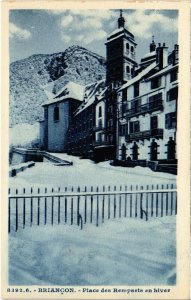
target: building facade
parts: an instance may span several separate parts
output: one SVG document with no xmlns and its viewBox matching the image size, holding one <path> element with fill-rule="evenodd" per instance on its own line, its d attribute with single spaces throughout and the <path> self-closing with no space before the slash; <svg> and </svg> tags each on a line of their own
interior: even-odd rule
<svg viewBox="0 0 191 300">
<path fill-rule="evenodd" d="M 91 158 L 98 162 L 108 159 L 126 165 L 147 165 L 152 162 L 175 165 L 177 157 L 176 148 L 177 115 L 178 97 L 178 45 L 175 45 L 173 51 L 169 52 L 168 48 L 164 43 L 156 45 L 153 37 L 148 53 L 142 58 L 139 65 L 136 60 L 136 44 L 134 35 L 125 28 L 125 21 L 120 10 L 120 16 L 118 20 L 118 28 L 108 35 L 106 43 L 106 79 L 96 82 L 84 87 L 69 83 L 75 91 L 71 94 L 65 86 L 50 102 L 44 104 L 44 108 L 43 139 L 44 148 L 50 151 L 63 151 L 73 155 Z"/>
</svg>

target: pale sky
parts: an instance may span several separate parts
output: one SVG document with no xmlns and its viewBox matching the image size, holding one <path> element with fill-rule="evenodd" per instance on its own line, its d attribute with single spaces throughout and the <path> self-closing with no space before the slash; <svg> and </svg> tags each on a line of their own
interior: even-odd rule
<svg viewBox="0 0 191 300">
<path fill-rule="evenodd" d="M 108 34 L 117 28 L 117 20 L 119 16 L 119 10 L 10 10 L 10 62 L 28 57 L 33 54 L 49 54 L 63 51 L 70 46 L 75 45 L 79 45 L 105 57 L 105 42 Z M 154 34 L 156 43 L 166 43 L 170 51 L 173 49 L 175 43 L 178 43 L 178 10 L 124 10 L 123 15 L 126 21 L 125 24 L 127 29 L 135 36 L 135 40 L 138 44 L 136 51 L 137 62 L 139 62 L 141 57 L 149 51 L 149 45 Z"/>
</svg>

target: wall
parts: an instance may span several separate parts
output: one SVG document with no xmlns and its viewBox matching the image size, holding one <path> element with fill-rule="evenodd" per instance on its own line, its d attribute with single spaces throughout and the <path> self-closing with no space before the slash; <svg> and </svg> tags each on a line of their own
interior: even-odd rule
<svg viewBox="0 0 191 300">
<path fill-rule="evenodd" d="M 57 152 L 62 152 L 66 151 L 66 135 L 68 127 L 69 119 L 69 103 L 70 102 L 66 101 L 64 102 L 60 102 L 52 104 L 48 106 L 48 151 Z M 54 109 L 55 107 L 59 107 L 59 119 L 58 121 L 54 121 Z"/>
</svg>

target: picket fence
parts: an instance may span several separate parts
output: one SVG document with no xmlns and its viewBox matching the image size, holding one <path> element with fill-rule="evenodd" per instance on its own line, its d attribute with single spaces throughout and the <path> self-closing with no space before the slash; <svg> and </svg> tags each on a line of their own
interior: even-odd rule
<svg viewBox="0 0 191 300">
<path fill-rule="evenodd" d="M 55 189 L 39 188 L 24 189 L 20 192 L 17 188 L 15 191 L 9 189 L 8 204 L 8 232 L 15 231 L 30 226 L 37 226 L 51 224 L 51 225 L 62 224 L 77 224 L 82 229 L 85 224 L 90 223 L 94 224 L 98 226 L 110 219 L 121 218 L 140 218 L 147 221 L 152 217 L 161 217 L 177 214 L 177 191 L 175 185 L 147 186 L 146 187 L 140 186 L 109 187 L 104 186 L 100 191 L 100 187 L 80 188 L 59 188 Z"/>
</svg>

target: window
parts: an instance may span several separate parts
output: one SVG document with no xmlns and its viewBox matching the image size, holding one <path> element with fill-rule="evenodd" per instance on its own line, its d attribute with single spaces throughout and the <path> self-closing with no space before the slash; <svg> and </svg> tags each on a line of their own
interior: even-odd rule
<svg viewBox="0 0 191 300">
<path fill-rule="evenodd" d="M 127 102 L 125 102 L 123 101 L 121 106 L 121 110 L 122 114 L 125 114 L 127 110 Z"/>
<path fill-rule="evenodd" d="M 154 78 L 151 82 L 151 89 L 155 89 L 161 86 L 161 77 L 156 77 L 158 78 Z"/>
<path fill-rule="evenodd" d="M 126 43 L 126 49 L 129 50 L 129 43 Z"/>
<path fill-rule="evenodd" d="M 121 124 L 119 127 L 119 135 L 122 136 L 126 136 L 126 135 L 128 131 L 128 129 L 127 124 Z"/>
<path fill-rule="evenodd" d="M 130 133 L 132 133 L 139 132 L 140 130 L 140 125 L 139 121 L 134 121 L 136 122 L 130 122 L 130 129 L 129 127 Z"/>
<path fill-rule="evenodd" d="M 178 78 L 178 74 L 177 70 L 173 70 L 172 72 L 171 70 L 170 77 L 170 82 L 176 81 Z"/>
<path fill-rule="evenodd" d="M 131 74 L 133 77 L 134 72 L 134 68 L 131 68 Z"/>
<path fill-rule="evenodd" d="M 59 107 L 54 107 L 54 122 L 55 122 L 59 121 Z"/>
<path fill-rule="evenodd" d="M 131 109 L 137 108 L 137 107 L 141 106 L 141 98 L 138 98 L 138 99 L 131 101 Z"/>
<path fill-rule="evenodd" d="M 150 120 L 150 128 L 153 129 L 159 128 L 158 127 L 158 117 L 156 116 L 152 116 Z"/>
<path fill-rule="evenodd" d="M 122 101 L 126 101 L 127 99 L 127 89 L 124 89 L 122 92 Z"/>
<path fill-rule="evenodd" d="M 102 119 L 98 120 L 98 127 L 100 127 L 101 129 L 102 125 L 102 120 L 100 120 Z"/>
<path fill-rule="evenodd" d="M 177 100 L 178 96 L 178 87 L 175 87 L 171 89 L 167 92 L 167 101 L 170 101 Z"/>
<path fill-rule="evenodd" d="M 99 110 L 98 115 L 99 118 L 102 117 L 102 108 L 103 107 L 99 106 Z"/>
<path fill-rule="evenodd" d="M 126 66 L 126 73 L 130 73 L 130 67 L 128 66 Z"/>
<path fill-rule="evenodd" d="M 165 115 L 165 128 L 167 129 L 171 129 L 176 128 L 177 119 L 176 112 L 171 112 L 173 113 L 169 113 Z"/>
<path fill-rule="evenodd" d="M 136 82 L 134 85 L 134 97 L 138 97 L 139 95 L 139 82 Z"/>
<path fill-rule="evenodd" d="M 149 103 L 157 101 L 162 100 L 162 93 L 157 93 L 159 94 L 156 94 L 148 98 L 149 102 Z"/>
<path fill-rule="evenodd" d="M 134 50 L 134 47 L 132 45 L 131 47 L 131 51 L 133 54 Z"/>
</svg>

